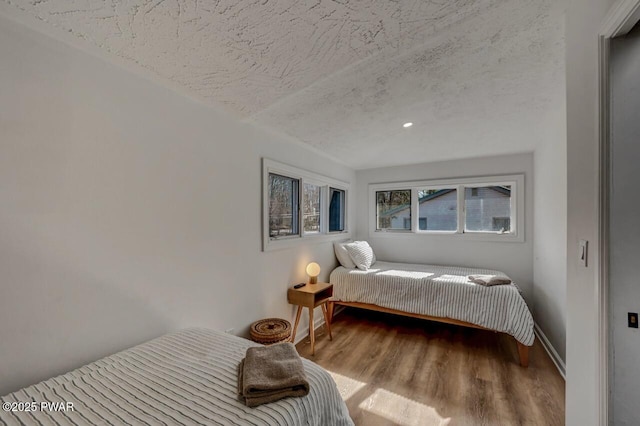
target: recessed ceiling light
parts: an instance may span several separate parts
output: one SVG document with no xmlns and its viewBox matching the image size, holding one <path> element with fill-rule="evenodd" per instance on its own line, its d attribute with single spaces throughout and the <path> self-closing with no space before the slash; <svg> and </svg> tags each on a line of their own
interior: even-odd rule
<svg viewBox="0 0 640 426">
<path fill-rule="evenodd" d="M 408 128 L 414 125 L 413 124 L 412 122 L 407 122 L 403 124 L 404 129 L 405 128 Z"/>
</svg>

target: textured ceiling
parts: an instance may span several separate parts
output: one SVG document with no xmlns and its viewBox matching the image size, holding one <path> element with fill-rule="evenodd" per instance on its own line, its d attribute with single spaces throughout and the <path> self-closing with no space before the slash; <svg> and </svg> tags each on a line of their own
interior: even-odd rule
<svg viewBox="0 0 640 426">
<path fill-rule="evenodd" d="M 149 1 L 55 0 L 1 0 L 102 50 L 106 56 L 128 60 L 199 98 L 223 105 L 241 118 L 284 132 L 356 168 L 533 150 L 538 140 L 533 135 L 558 121 L 552 117 L 563 109 L 564 78 L 563 15 L 555 0 L 498 0 L 380 1 L 318 0 L 314 1 L 272 0 L 249 1 L 159 0 Z M 406 131 L 401 125 L 405 120 L 416 123 Z"/>
</svg>

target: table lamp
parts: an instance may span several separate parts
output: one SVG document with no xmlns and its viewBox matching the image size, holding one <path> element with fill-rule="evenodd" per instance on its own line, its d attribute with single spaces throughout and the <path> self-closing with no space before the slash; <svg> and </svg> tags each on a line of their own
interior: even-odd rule
<svg viewBox="0 0 640 426">
<path fill-rule="evenodd" d="M 318 263 L 312 262 L 308 264 L 306 268 L 306 272 L 309 277 L 309 283 L 312 284 L 316 284 L 317 282 L 317 278 L 321 270 L 321 269 Z"/>
</svg>

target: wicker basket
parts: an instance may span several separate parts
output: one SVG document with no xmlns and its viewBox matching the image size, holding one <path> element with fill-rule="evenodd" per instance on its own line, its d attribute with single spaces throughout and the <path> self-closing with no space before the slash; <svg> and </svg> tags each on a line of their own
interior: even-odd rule
<svg viewBox="0 0 640 426">
<path fill-rule="evenodd" d="M 251 323 L 250 330 L 250 336 L 253 341 L 266 345 L 283 342 L 287 341 L 290 337 L 292 328 L 290 322 L 286 320 L 278 318 L 270 318 L 261 320 Z"/>
</svg>

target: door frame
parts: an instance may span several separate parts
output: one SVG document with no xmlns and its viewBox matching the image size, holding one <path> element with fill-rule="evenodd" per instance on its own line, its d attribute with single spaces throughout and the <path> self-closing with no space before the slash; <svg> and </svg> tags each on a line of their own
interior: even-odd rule
<svg viewBox="0 0 640 426">
<path fill-rule="evenodd" d="M 599 114 L 598 190 L 598 233 L 599 249 L 597 285 L 598 338 L 598 369 L 597 373 L 599 409 L 600 415 L 599 424 L 603 426 L 609 424 L 610 415 L 609 376 L 610 372 L 609 347 L 609 255 L 610 251 L 609 242 L 609 207 L 611 187 L 610 177 L 611 169 L 610 144 L 610 85 L 609 64 L 611 39 L 628 33 L 640 19 L 640 0 L 618 0 L 612 7 L 604 19 L 598 32 L 598 92 Z"/>
</svg>

